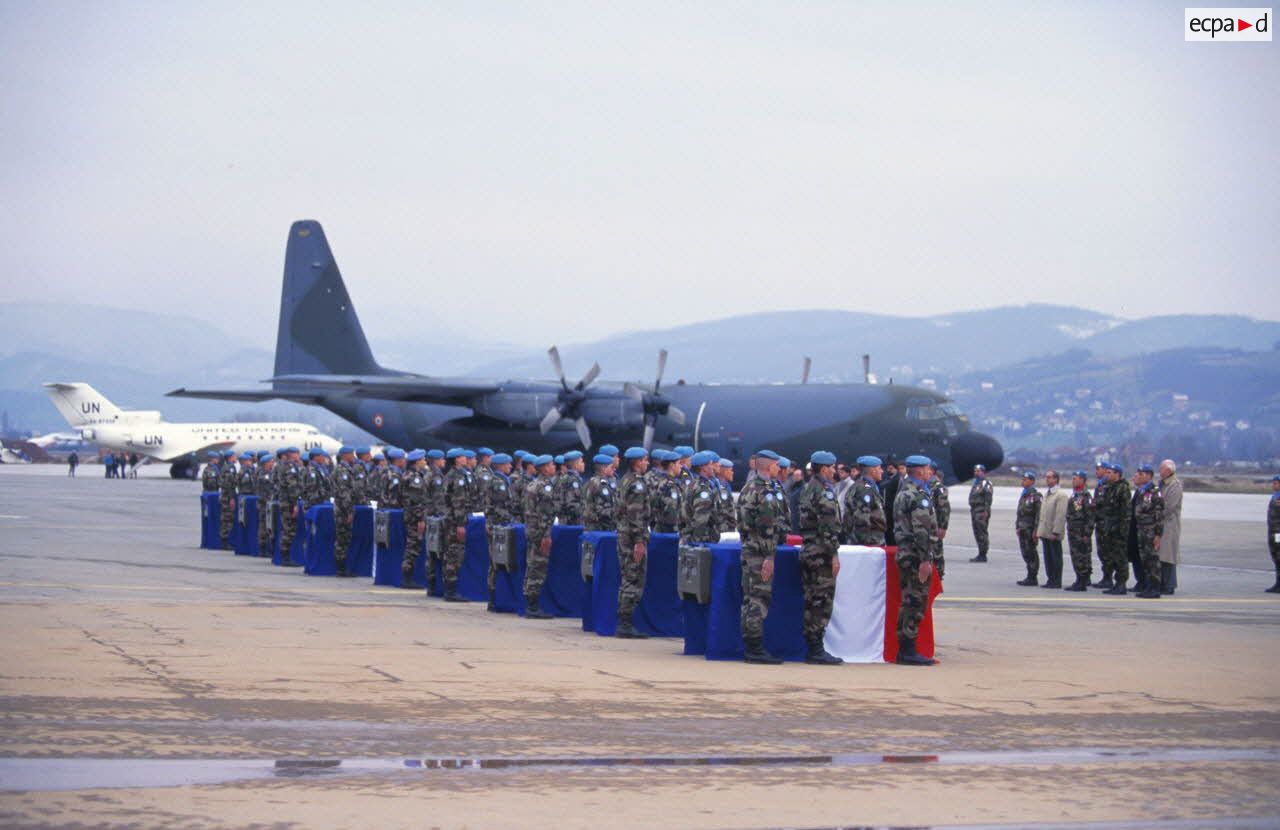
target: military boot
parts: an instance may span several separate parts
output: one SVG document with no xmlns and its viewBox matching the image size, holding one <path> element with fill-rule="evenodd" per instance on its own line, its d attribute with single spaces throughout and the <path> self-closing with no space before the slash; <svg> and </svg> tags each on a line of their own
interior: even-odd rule
<svg viewBox="0 0 1280 830">
<path fill-rule="evenodd" d="M 915 646 L 916 640 L 913 638 L 900 638 L 898 652 L 895 663 L 905 665 L 925 666 L 934 665 L 937 661 L 919 654 L 916 650 Z"/>
<path fill-rule="evenodd" d="M 1038 578 L 1034 575 L 1028 574 L 1024 579 L 1016 582 L 1017 585 L 1027 587 L 1033 587 L 1038 585 Z"/>
<path fill-rule="evenodd" d="M 616 627 L 615 637 L 623 639 L 647 639 L 649 635 L 637 630 L 631 622 L 627 621 L 620 621 Z"/>
<path fill-rule="evenodd" d="M 806 663 L 820 665 L 841 665 L 844 661 L 840 658 L 834 656 L 827 652 L 821 639 L 816 639 L 808 642 L 807 647 Z"/>
<path fill-rule="evenodd" d="M 489 588 L 488 595 L 487 611 L 494 612 L 496 611 L 496 588 Z"/>
<path fill-rule="evenodd" d="M 538 598 L 526 598 L 526 608 L 525 617 L 529 619 L 551 619 L 552 615 L 541 610 L 539 603 Z"/>
<path fill-rule="evenodd" d="M 977 556 L 973 557 L 968 561 L 978 563 L 984 563 L 988 561 L 987 556 L 980 552 Z"/>
<path fill-rule="evenodd" d="M 399 587 L 403 589 L 413 589 L 413 567 L 410 565 L 402 565 L 402 576 Z"/>
<path fill-rule="evenodd" d="M 461 595 L 457 591 L 457 587 L 456 582 L 451 585 L 445 585 L 444 601 L 448 602 L 461 603 L 470 602 L 467 598 Z"/>
<path fill-rule="evenodd" d="M 783 663 L 782 659 L 771 654 L 765 650 L 761 639 L 756 638 L 745 641 L 744 661 L 748 663 L 758 664 L 775 665 Z"/>
<path fill-rule="evenodd" d="M 1091 587 L 1102 589 L 1109 589 L 1113 587 L 1113 583 L 1111 577 L 1108 575 L 1104 575 L 1102 579 L 1097 583 L 1093 583 Z"/>
<path fill-rule="evenodd" d="M 1111 587 L 1103 591 L 1104 594 L 1113 595 L 1123 595 L 1127 594 L 1126 586 L 1123 581 L 1119 581 Z"/>
</svg>

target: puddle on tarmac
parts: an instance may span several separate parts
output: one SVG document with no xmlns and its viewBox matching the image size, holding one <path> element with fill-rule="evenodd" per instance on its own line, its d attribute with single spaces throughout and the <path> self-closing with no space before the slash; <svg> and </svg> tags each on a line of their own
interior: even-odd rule
<svg viewBox="0 0 1280 830">
<path fill-rule="evenodd" d="M 952 765 L 1076 765 L 1110 763 L 1280 762 L 1280 749 L 1153 749 L 1133 750 L 1083 748 L 1033 751 L 946 752 L 937 754 L 873 754 L 726 756 L 655 756 L 483 758 L 437 757 L 389 759 L 341 759 L 307 758 L 268 760 L 240 759 L 47 759 L 0 758 L 0 791 L 40 791 L 109 788 L 145 788 L 227 783 L 245 780 L 363 774 L 386 774 L 438 770 L 481 771 L 565 767 L 812 766 L 851 767 L 887 764 Z"/>
</svg>

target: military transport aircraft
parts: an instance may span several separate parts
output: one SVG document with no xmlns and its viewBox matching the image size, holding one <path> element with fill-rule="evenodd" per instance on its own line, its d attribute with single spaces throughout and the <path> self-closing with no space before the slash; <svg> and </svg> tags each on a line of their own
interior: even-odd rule
<svg viewBox="0 0 1280 830">
<path fill-rule="evenodd" d="M 171 396 L 248 401 L 280 399 L 322 406 L 392 445 L 411 447 L 444 443 L 549 452 L 598 443 L 695 446 L 739 462 L 763 446 L 802 460 L 816 448 L 827 449 L 846 459 L 869 453 L 904 455 L 920 452 L 938 460 L 948 481 L 968 480 L 976 463 L 993 470 L 1003 462 L 1003 450 L 997 440 L 971 429 L 966 417 L 948 399 L 931 391 L 898 385 L 809 383 L 764 385 L 662 384 L 667 352 L 660 350 L 653 385 L 596 382 L 602 370 L 594 364 L 576 384 L 569 385 L 556 347 L 548 352 L 559 381 L 507 380 L 428 376 L 384 368 L 375 361 L 320 223 L 308 220 L 295 222 L 289 230 L 273 377 L 268 388 L 241 390 L 173 390 Z"/>
</svg>

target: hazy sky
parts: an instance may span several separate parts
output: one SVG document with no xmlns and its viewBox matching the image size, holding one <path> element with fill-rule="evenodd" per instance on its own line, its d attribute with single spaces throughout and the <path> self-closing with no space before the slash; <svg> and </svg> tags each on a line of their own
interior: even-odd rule
<svg viewBox="0 0 1280 830">
<path fill-rule="evenodd" d="M 501 327 L 500 339 L 544 344 L 552 331 L 560 342 L 765 309 L 827 307 L 917 315 L 1035 301 L 1088 306 L 1126 317 L 1205 310 L 1280 319 L 1280 118 L 1280 44 L 1184 43 L 1182 3 L 424 3 L 0 3 L 0 299 L 79 301 L 181 311 L 258 332 L 263 345 L 273 343 L 286 230 L 299 217 L 323 222 L 365 327 L 413 329 L 412 310 L 449 329 Z"/>
</svg>

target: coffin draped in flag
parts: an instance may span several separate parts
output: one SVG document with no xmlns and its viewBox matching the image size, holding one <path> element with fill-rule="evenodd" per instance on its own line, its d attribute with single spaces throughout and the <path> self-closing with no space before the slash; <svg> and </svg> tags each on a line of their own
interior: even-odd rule
<svg viewBox="0 0 1280 830">
<path fill-rule="evenodd" d="M 833 612 L 825 634 L 824 645 L 828 652 L 849 662 L 894 662 L 898 649 L 896 626 L 902 597 L 898 566 L 895 561 L 895 548 L 843 546 L 839 549 L 840 571 L 837 580 Z M 929 607 L 921 622 L 916 647 L 920 654 L 931 658 L 935 652 L 931 609 L 934 599 L 942 590 L 941 582 L 935 575 L 930 583 Z"/>
</svg>

